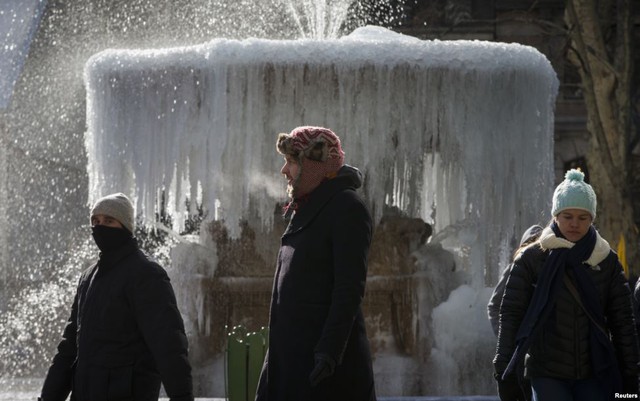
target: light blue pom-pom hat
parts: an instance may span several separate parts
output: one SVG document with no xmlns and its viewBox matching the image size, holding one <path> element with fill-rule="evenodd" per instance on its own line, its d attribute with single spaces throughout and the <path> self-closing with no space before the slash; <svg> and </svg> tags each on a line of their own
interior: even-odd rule
<svg viewBox="0 0 640 401">
<path fill-rule="evenodd" d="M 554 191 L 552 205 L 552 215 L 555 217 L 564 210 L 569 209 L 577 209 L 584 210 L 590 213 L 594 220 L 596 216 L 597 200 L 596 195 L 592 187 L 584 181 L 585 174 L 578 169 L 570 169 L 565 175 L 564 181 L 559 184 Z"/>
</svg>

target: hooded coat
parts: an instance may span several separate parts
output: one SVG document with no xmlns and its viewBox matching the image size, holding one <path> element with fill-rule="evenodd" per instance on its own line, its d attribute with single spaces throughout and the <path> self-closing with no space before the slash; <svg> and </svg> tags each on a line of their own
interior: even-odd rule
<svg viewBox="0 0 640 401">
<path fill-rule="evenodd" d="M 274 280 L 269 322 L 269 349 L 264 363 L 256 397 L 256 401 L 376 401 L 369 343 L 367 338 L 361 304 L 364 295 L 367 270 L 367 262 L 372 230 L 371 217 L 365 204 L 356 192 L 362 183 L 361 172 L 349 166 L 343 166 L 336 177 L 322 183 L 311 193 L 307 202 L 295 212 L 281 240 Z M 324 353 L 336 361 L 335 373 L 312 388 L 309 376 L 314 369 L 314 353 Z"/>
<path fill-rule="evenodd" d="M 41 397 L 43 401 L 63 401 L 71 391 L 71 401 L 112 401 L 117 400 L 158 401 L 161 381 L 171 401 L 193 401 L 191 369 L 188 359 L 188 347 L 182 319 L 177 307 L 175 296 L 165 269 L 151 261 L 139 250 L 133 237 L 117 250 L 101 254 L 98 263 L 84 272 L 81 276 L 70 316 L 44 384 Z"/>
</svg>

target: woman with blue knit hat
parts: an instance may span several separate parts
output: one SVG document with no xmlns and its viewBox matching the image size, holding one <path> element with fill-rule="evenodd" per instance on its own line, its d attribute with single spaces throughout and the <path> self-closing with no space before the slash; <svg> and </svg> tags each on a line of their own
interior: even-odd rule
<svg viewBox="0 0 640 401">
<path fill-rule="evenodd" d="M 596 214 L 597 199 L 593 188 L 584 181 L 584 174 L 579 170 L 572 169 L 566 173 L 565 180 L 558 185 L 553 194 L 551 222 L 542 232 L 538 240 L 521 251 L 515 258 L 510 276 L 506 286 L 500 309 L 498 345 L 493 363 L 501 401 L 523 400 L 522 377 L 530 379 L 534 401 L 599 401 L 637 397 L 638 389 L 638 365 L 639 355 L 633 316 L 630 290 L 617 256 L 593 225 Z M 524 373 L 519 367 L 524 359 Z"/>
</svg>

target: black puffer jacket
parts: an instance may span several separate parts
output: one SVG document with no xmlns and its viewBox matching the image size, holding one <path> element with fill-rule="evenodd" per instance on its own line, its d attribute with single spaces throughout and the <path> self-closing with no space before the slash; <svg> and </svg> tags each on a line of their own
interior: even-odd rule
<svg viewBox="0 0 640 401">
<path fill-rule="evenodd" d="M 361 184 L 360 173 L 352 167 L 344 166 L 336 177 L 323 183 L 310 194 L 310 200 L 296 212 L 282 238 L 274 281 L 269 328 L 269 348 L 260 380 L 256 400 L 261 401 L 376 401 L 370 351 L 361 305 L 365 290 L 368 253 L 371 239 L 372 223 L 366 206 L 355 191 Z M 331 356 L 337 363 L 334 374 L 312 388 L 309 377 L 314 365 L 314 356 L 316 352 Z"/>
<path fill-rule="evenodd" d="M 590 319 L 563 284 L 557 296 L 555 308 L 540 332 L 533 341 L 525 362 L 527 377 L 539 377 L 543 376 L 564 379 L 584 379 L 592 375 L 589 341 Z M 625 386 L 637 389 L 638 353 L 631 301 L 631 293 L 616 255 L 600 236 L 593 253 L 589 260 L 588 272 L 598 291 L 598 299 L 603 308 Z M 494 361 L 495 369 L 498 374 L 504 372 L 514 350 L 516 334 L 532 296 L 537 281 L 549 252 L 541 247 L 540 243 L 534 243 L 516 257 L 511 275 L 507 283 L 500 311 L 500 331 L 496 357 Z M 549 232 L 546 228 L 541 239 L 544 246 L 545 234 L 549 240 Z"/>
<path fill-rule="evenodd" d="M 131 238 L 129 242 L 111 253 L 102 254 L 98 263 L 82 274 L 70 316 L 61 341 L 44 383 L 41 397 L 45 401 L 63 401 L 72 390 L 72 400 L 86 401 L 119 400 L 157 401 L 161 380 L 171 400 L 193 401 L 191 370 L 188 358 L 188 348 L 183 323 L 169 278 L 163 268 L 148 259 L 138 248 L 135 239 Z"/>
</svg>

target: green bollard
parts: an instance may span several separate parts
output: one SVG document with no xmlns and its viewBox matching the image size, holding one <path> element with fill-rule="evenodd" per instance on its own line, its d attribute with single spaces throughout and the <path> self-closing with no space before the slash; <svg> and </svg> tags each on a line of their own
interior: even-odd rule
<svg viewBox="0 0 640 401">
<path fill-rule="evenodd" d="M 248 360 L 247 367 L 247 390 L 248 400 L 254 400 L 265 356 L 265 339 L 260 332 L 248 333 L 246 340 Z"/>
<path fill-rule="evenodd" d="M 226 367 L 226 385 L 227 399 L 230 401 L 247 401 L 247 388 L 246 384 L 247 380 L 246 371 L 247 359 L 246 345 L 243 340 L 244 335 L 244 331 L 242 327 L 234 327 L 234 330 L 228 334 L 227 340 L 227 347 L 225 355 Z"/>
<path fill-rule="evenodd" d="M 230 401 L 254 401 L 261 372 L 268 345 L 268 329 L 263 327 L 257 332 L 247 333 L 243 326 L 235 326 L 227 337 L 227 347 L 225 353 L 225 382 L 226 398 Z"/>
</svg>

